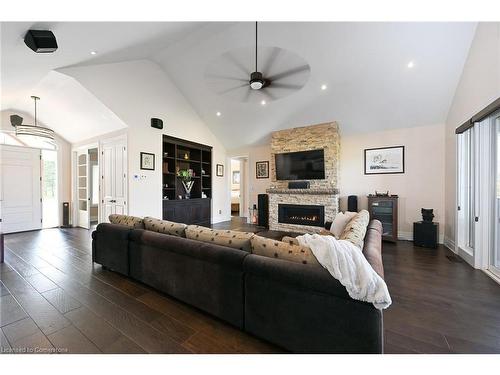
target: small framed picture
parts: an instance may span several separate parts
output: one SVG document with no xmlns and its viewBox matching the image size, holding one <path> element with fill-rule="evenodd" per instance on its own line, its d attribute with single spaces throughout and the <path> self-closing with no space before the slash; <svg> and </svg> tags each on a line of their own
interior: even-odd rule
<svg viewBox="0 0 500 375">
<path fill-rule="evenodd" d="M 221 177 L 223 177 L 224 173 L 224 166 L 221 164 L 216 164 L 216 176 Z"/>
<path fill-rule="evenodd" d="M 155 155 L 151 153 L 140 152 L 140 169 L 145 170 L 154 170 L 155 168 Z"/>
<path fill-rule="evenodd" d="M 269 178 L 269 161 L 259 161 L 257 162 L 256 163 L 256 178 L 258 179 L 262 179 Z"/>
<path fill-rule="evenodd" d="M 404 146 L 395 146 L 391 147 L 364 149 L 364 175 L 377 174 L 400 174 L 405 172 L 404 157 Z"/>
</svg>

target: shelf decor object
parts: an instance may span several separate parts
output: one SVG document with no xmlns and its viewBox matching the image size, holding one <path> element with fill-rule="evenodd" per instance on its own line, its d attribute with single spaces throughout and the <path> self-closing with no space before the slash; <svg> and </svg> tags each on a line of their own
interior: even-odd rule
<svg viewBox="0 0 500 375">
<path fill-rule="evenodd" d="M 141 152 L 140 155 L 140 169 L 143 170 L 154 170 L 155 168 L 155 155 L 151 153 Z"/>
<path fill-rule="evenodd" d="M 212 181 L 210 173 L 212 169 L 212 147 L 182 139 L 163 135 L 163 146 L 162 153 L 163 157 L 162 180 L 163 219 L 187 224 L 210 225 L 211 215 Z"/>
<path fill-rule="evenodd" d="M 186 193 L 185 198 L 186 199 L 190 199 L 191 191 L 193 187 L 195 181 L 193 179 L 193 173 L 192 169 L 188 169 L 190 170 L 180 170 L 176 173 L 181 181 Z"/>
<path fill-rule="evenodd" d="M 405 172 L 404 157 L 404 146 L 395 146 L 391 147 L 364 149 L 364 175 L 379 174 L 400 174 Z"/>
<path fill-rule="evenodd" d="M 396 242 L 398 238 L 398 195 L 368 195 L 368 210 L 370 215 L 370 219 L 376 219 L 381 221 L 383 229 L 382 238 L 384 241 Z"/>
</svg>

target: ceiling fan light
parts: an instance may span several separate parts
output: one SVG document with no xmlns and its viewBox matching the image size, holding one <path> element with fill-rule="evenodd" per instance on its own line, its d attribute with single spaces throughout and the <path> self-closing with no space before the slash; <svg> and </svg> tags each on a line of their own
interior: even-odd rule
<svg viewBox="0 0 500 375">
<path fill-rule="evenodd" d="M 250 82 L 250 87 L 254 90 L 258 90 L 262 88 L 264 85 L 264 81 L 262 73 L 258 72 L 251 73 L 249 84 Z"/>
</svg>

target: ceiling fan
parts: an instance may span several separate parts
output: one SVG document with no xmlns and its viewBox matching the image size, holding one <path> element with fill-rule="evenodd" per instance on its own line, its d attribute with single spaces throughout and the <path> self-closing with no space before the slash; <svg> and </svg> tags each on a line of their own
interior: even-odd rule
<svg viewBox="0 0 500 375">
<path fill-rule="evenodd" d="M 301 58 L 289 51 L 276 47 L 260 47 L 260 53 L 264 52 L 264 58 L 268 57 L 262 66 L 259 66 L 259 56 L 262 64 L 262 58 L 259 54 L 258 35 L 258 22 L 255 22 L 255 65 L 251 62 L 242 63 L 242 58 L 249 58 L 247 51 L 243 51 L 240 56 L 236 56 L 231 51 L 223 55 L 224 62 L 220 61 L 216 61 L 215 68 L 206 76 L 210 80 L 216 79 L 217 87 L 216 92 L 220 95 L 225 95 L 230 93 L 239 92 L 243 94 L 240 100 L 246 102 L 252 97 L 259 99 L 263 97 L 270 100 L 274 100 L 288 95 L 301 89 L 307 81 L 310 71 L 309 65 Z M 228 70 L 236 70 L 238 74 L 231 76 L 226 75 Z M 227 87 L 227 85 L 235 81 L 242 82 L 236 86 Z M 227 61 L 233 66 L 227 67 Z M 220 74 L 213 74 L 215 69 Z M 279 65 L 276 69 L 275 65 Z"/>
</svg>

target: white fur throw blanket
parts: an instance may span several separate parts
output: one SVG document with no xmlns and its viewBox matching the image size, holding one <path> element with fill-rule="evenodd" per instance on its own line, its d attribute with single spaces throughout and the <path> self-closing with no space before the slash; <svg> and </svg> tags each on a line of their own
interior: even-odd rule
<svg viewBox="0 0 500 375">
<path fill-rule="evenodd" d="M 300 245 L 309 247 L 320 264 L 329 271 L 331 275 L 341 283 L 346 289 L 351 298 L 372 303 L 378 309 L 384 309 L 390 306 L 392 302 L 386 283 L 374 270 L 363 255 L 361 250 L 350 242 L 345 240 L 338 240 L 332 236 L 325 236 L 317 234 L 306 234 L 301 236 L 297 237 Z"/>
</svg>

